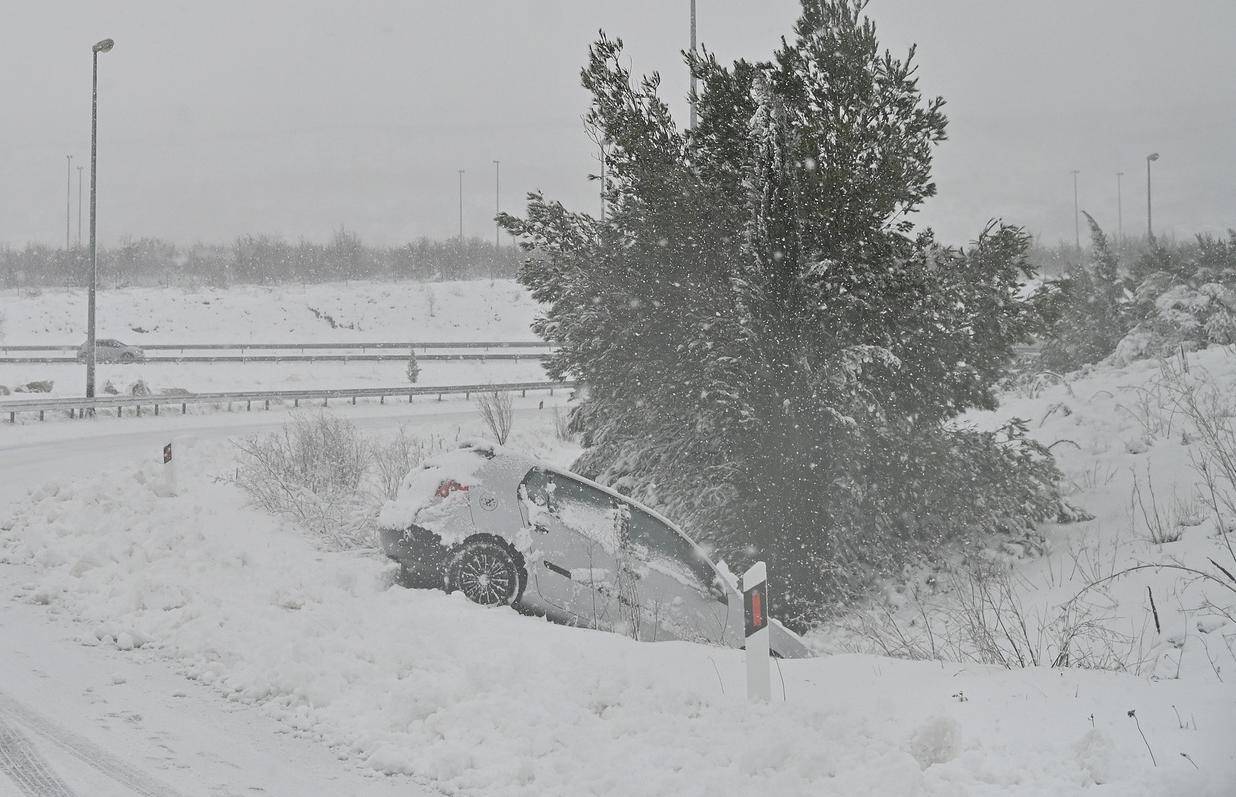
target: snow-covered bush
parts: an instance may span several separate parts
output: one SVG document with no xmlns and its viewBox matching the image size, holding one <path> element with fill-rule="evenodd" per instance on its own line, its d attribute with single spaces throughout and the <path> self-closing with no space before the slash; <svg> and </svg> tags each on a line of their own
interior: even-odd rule
<svg viewBox="0 0 1236 797">
<path fill-rule="evenodd" d="M 1092 217 L 1087 214 L 1092 240 L 1092 257 L 1089 263 L 1069 269 L 1063 278 L 1044 285 L 1034 297 L 1048 325 L 1039 357 L 1033 367 L 1062 373 L 1075 370 L 1086 364 L 1097 362 L 1112 353 L 1132 323 L 1117 259 L 1104 234 Z"/>
<path fill-rule="evenodd" d="M 420 373 L 420 367 L 414 349 L 409 350 L 408 360 L 406 368 L 406 376 L 410 384 L 417 384 Z"/>
<path fill-rule="evenodd" d="M 1139 307 L 1142 320 L 1120 340 L 1113 354 L 1113 360 L 1120 364 L 1144 357 L 1170 354 L 1182 346 L 1190 350 L 1212 344 L 1236 344 L 1236 261 L 1234 268 L 1226 274 L 1202 274 L 1201 279 L 1216 277 L 1225 281 L 1210 281 L 1198 284 L 1198 278 L 1182 282 L 1173 282 L 1173 275 L 1166 272 L 1156 272 L 1145 279 L 1135 292 L 1135 301 Z"/>
<path fill-rule="evenodd" d="M 272 513 L 288 516 L 333 548 L 347 548 L 370 543 L 372 533 L 372 519 L 376 513 L 376 501 L 364 491 L 364 482 L 371 458 L 371 446 L 351 422 L 323 413 L 311 416 L 296 415 L 277 433 L 237 442 L 241 460 L 235 476 L 236 483 L 247 491 L 257 505 Z"/>
<path fill-rule="evenodd" d="M 1101 229 L 1090 219 L 1094 254 L 1091 264 L 1070 270 L 1063 279 L 1048 284 L 1036 297 L 1044 308 L 1048 326 L 1040 357 L 1032 366 L 1064 373 L 1109 357 L 1119 365 L 1138 359 L 1219 344 L 1236 344 L 1236 231 L 1230 231 L 1227 241 L 1201 234 L 1192 242 L 1172 245 L 1155 239 L 1131 265 L 1122 267 L 1109 247 Z"/>
<path fill-rule="evenodd" d="M 395 498 L 403 479 L 427 457 L 444 449 L 445 440 L 436 436 L 425 438 L 410 435 L 402 425 L 393 436 L 370 438 L 361 435 L 351 422 L 325 413 L 295 416 L 277 433 L 238 442 L 239 463 L 233 480 L 264 510 L 290 518 L 329 547 L 343 549 L 371 544 L 375 518 L 383 502 Z"/>
<path fill-rule="evenodd" d="M 513 401 L 511 393 L 499 391 L 481 393 L 478 397 L 477 403 L 481 418 L 499 445 L 505 444 L 513 426 Z"/>
<path fill-rule="evenodd" d="M 372 462 L 372 477 L 377 491 L 386 499 L 394 499 L 405 476 L 419 465 L 423 460 L 434 452 L 443 450 L 444 441 L 439 438 L 423 439 L 409 435 L 406 428 L 401 425 L 395 435 L 386 440 L 375 440 L 371 442 Z"/>
</svg>

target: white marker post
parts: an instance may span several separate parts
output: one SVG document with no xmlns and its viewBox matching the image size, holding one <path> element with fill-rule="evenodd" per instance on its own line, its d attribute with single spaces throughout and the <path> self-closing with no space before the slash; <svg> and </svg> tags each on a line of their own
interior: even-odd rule
<svg viewBox="0 0 1236 797">
<path fill-rule="evenodd" d="M 768 619 L 768 600 L 766 566 L 764 562 L 757 562 L 743 574 L 742 581 L 745 615 L 745 643 L 747 670 L 747 689 L 749 701 L 769 702 L 770 698 L 770 670 L 769 659 L 770 653 Z"/>
<path fill-rule="evenodd" d="M 165 481 L 168 495 L 175 495 L 177 487 L 176 478 L 176 466 L 173 457 L 173 447 L 172 442 L 168 442 L 163 449 L 163 457 Z"/>
</svg>

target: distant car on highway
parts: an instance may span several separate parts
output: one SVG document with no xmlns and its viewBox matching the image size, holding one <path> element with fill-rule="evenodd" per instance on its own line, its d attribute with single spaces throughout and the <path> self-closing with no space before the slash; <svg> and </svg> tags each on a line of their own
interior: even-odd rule
<svg viewBox="0 0 1236 797">
<path fill-rule="evenodd" d="M 668 520 L 647 507 L 590 480 L 487 443 L 473 443 L 434 458 L 406 477 L 397 498 L 384 507 L 378 522 L 383 550 L 401 564 L 402 581 L 409 586 L 446 588 L 482 605 L 510 606 L 566 624 L 613 631 L 644 640 L 689 640 L 741 648 L 745 640 L 743 597 L 700 548 Z M 800 639 L 775 621 L 770 624 L 770 646 L 776 655 L 795 658 L 811 655 Z"/>
<path fill-rule="evenodd" d="M 95 354 L 96 362 L 117 362 L 126 363 L 144 361 L 146 356 L 141 348 L 125 344 L 115 339 L 96 339 L 95 346 Z M 86 362 L 88 350 L 88 342 L 84 342 L 77 349 L 77 361 Z"/>
</svg>

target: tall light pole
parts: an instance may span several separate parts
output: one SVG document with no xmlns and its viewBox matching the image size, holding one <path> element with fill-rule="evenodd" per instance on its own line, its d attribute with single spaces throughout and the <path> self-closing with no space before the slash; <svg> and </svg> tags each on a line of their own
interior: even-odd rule
<svg viewBox="0 0 1236 797">
<path fill-rule="evenodd" d="M 462 168 L 458 170 L 459 182 L 459 239 L 461 246 L 463 242 L 463 212 L 462 189 L 462 178 L 465 172 Z"/>
<path fill-rule="evenodd" d="M 1081 249 L 1080 242 L 1080 222 L 1079 224 L 1080 215 L 1078 201 L 1078 184 L 1077 180 L 1079 172 L 1078 170 L 1072 170 L 1073 180 L 1074 206 L 1075 236 L 1075 245 L 1079 253 Z"/>
<path fill-rule="evenodd" d="M 1117 183 L 1118 220 L 1118 231 L 1117 240 L 1123 244 L 1122 200 L 1122 193 L 1121 178 L 1125 172 L 1119 171 L 1116 173 Z"/>
<path fill-rule="evenodd" d="M 603 224 L 606 219 L 606 167 L 607 156 L 606 147 L 607 141 L 602 138 L 598 143 L 600 154 L 600 162 L 601 170 L 600 179 L 601 189 L 600 198 L 601 202 L 600 209 L 600 220 Z"/>
<path fill-rule="evenodd" d="M 697 80 L 693 69 L 690 79 L 690 90 L 691 94 L 690 105 L 690 127 L 693 131 L 696 126 L 696 106 L 695 97 L 697 85 Z M 690 45 L 691 53 L 695 53 L 697 46 L 696 23 L 696 0 L 691 0 L 690 5 Z"/>
<path fill-rule="evenodd" d="M 70 248 L 71 204 L 71 196 L 72 154 L 66 155 L 66 231 L 65 248 L 66 252 Z"/>
<path fill-rule="evenodd" d="M 92 46 L 93 64 L 92 87 L 91 153 L 90 227 L 89 232 L 89 239 L 91 266 L 88 300 L 88 320 L 86 362 L 86 398 L 95 397 L 95 379 L 96 357 L 95 345 L 97 274 L 96 204 L 97 192 L 97 156 L 98 54 L 111 51 L 115 42 L 110 38 L 99 41 Z"/>
<path fill-rule="evenodd" d="M 82 189 L 83 183 L 83 175 L 84 167 L 80 165 L 76 167 L 79 179 L 78 184 L 78 212 L 77 235 L 77 247 L 80 248 L 82 241 L 82 203 L 83 193 Z"/>
<path fill-rule="evenodd" d="M 1153 239 L 1152 216 L 1151 185 L 1151 162 L 1159 160 L 1159 154 L 1156 152 L 1149 154 L 1146 158 L 1147 192 L 1147 233 L 1148 239 Z"/>
<path fill-rule="evenodd" d="M 495 252 L 500 248 L 500 226 L 497 222 L 497 217 L 500 212 L 500 161 L 495 159 L 493 162 L 495 166 Z"/>
</svg>

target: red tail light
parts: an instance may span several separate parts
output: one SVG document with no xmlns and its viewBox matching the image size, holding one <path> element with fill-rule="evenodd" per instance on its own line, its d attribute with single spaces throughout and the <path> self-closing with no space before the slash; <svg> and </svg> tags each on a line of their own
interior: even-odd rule
<svg viewBox="0 0 1236 797">
<path fill-rule="evenodd" d="M 468 486 L 462 484 L 452 479 L 448 479 L 440 483 L 435 492 L 435 496 L 441 498 L 446 498 L 451 492 L 460 491 L 468 491 Z"/>
</svg>

